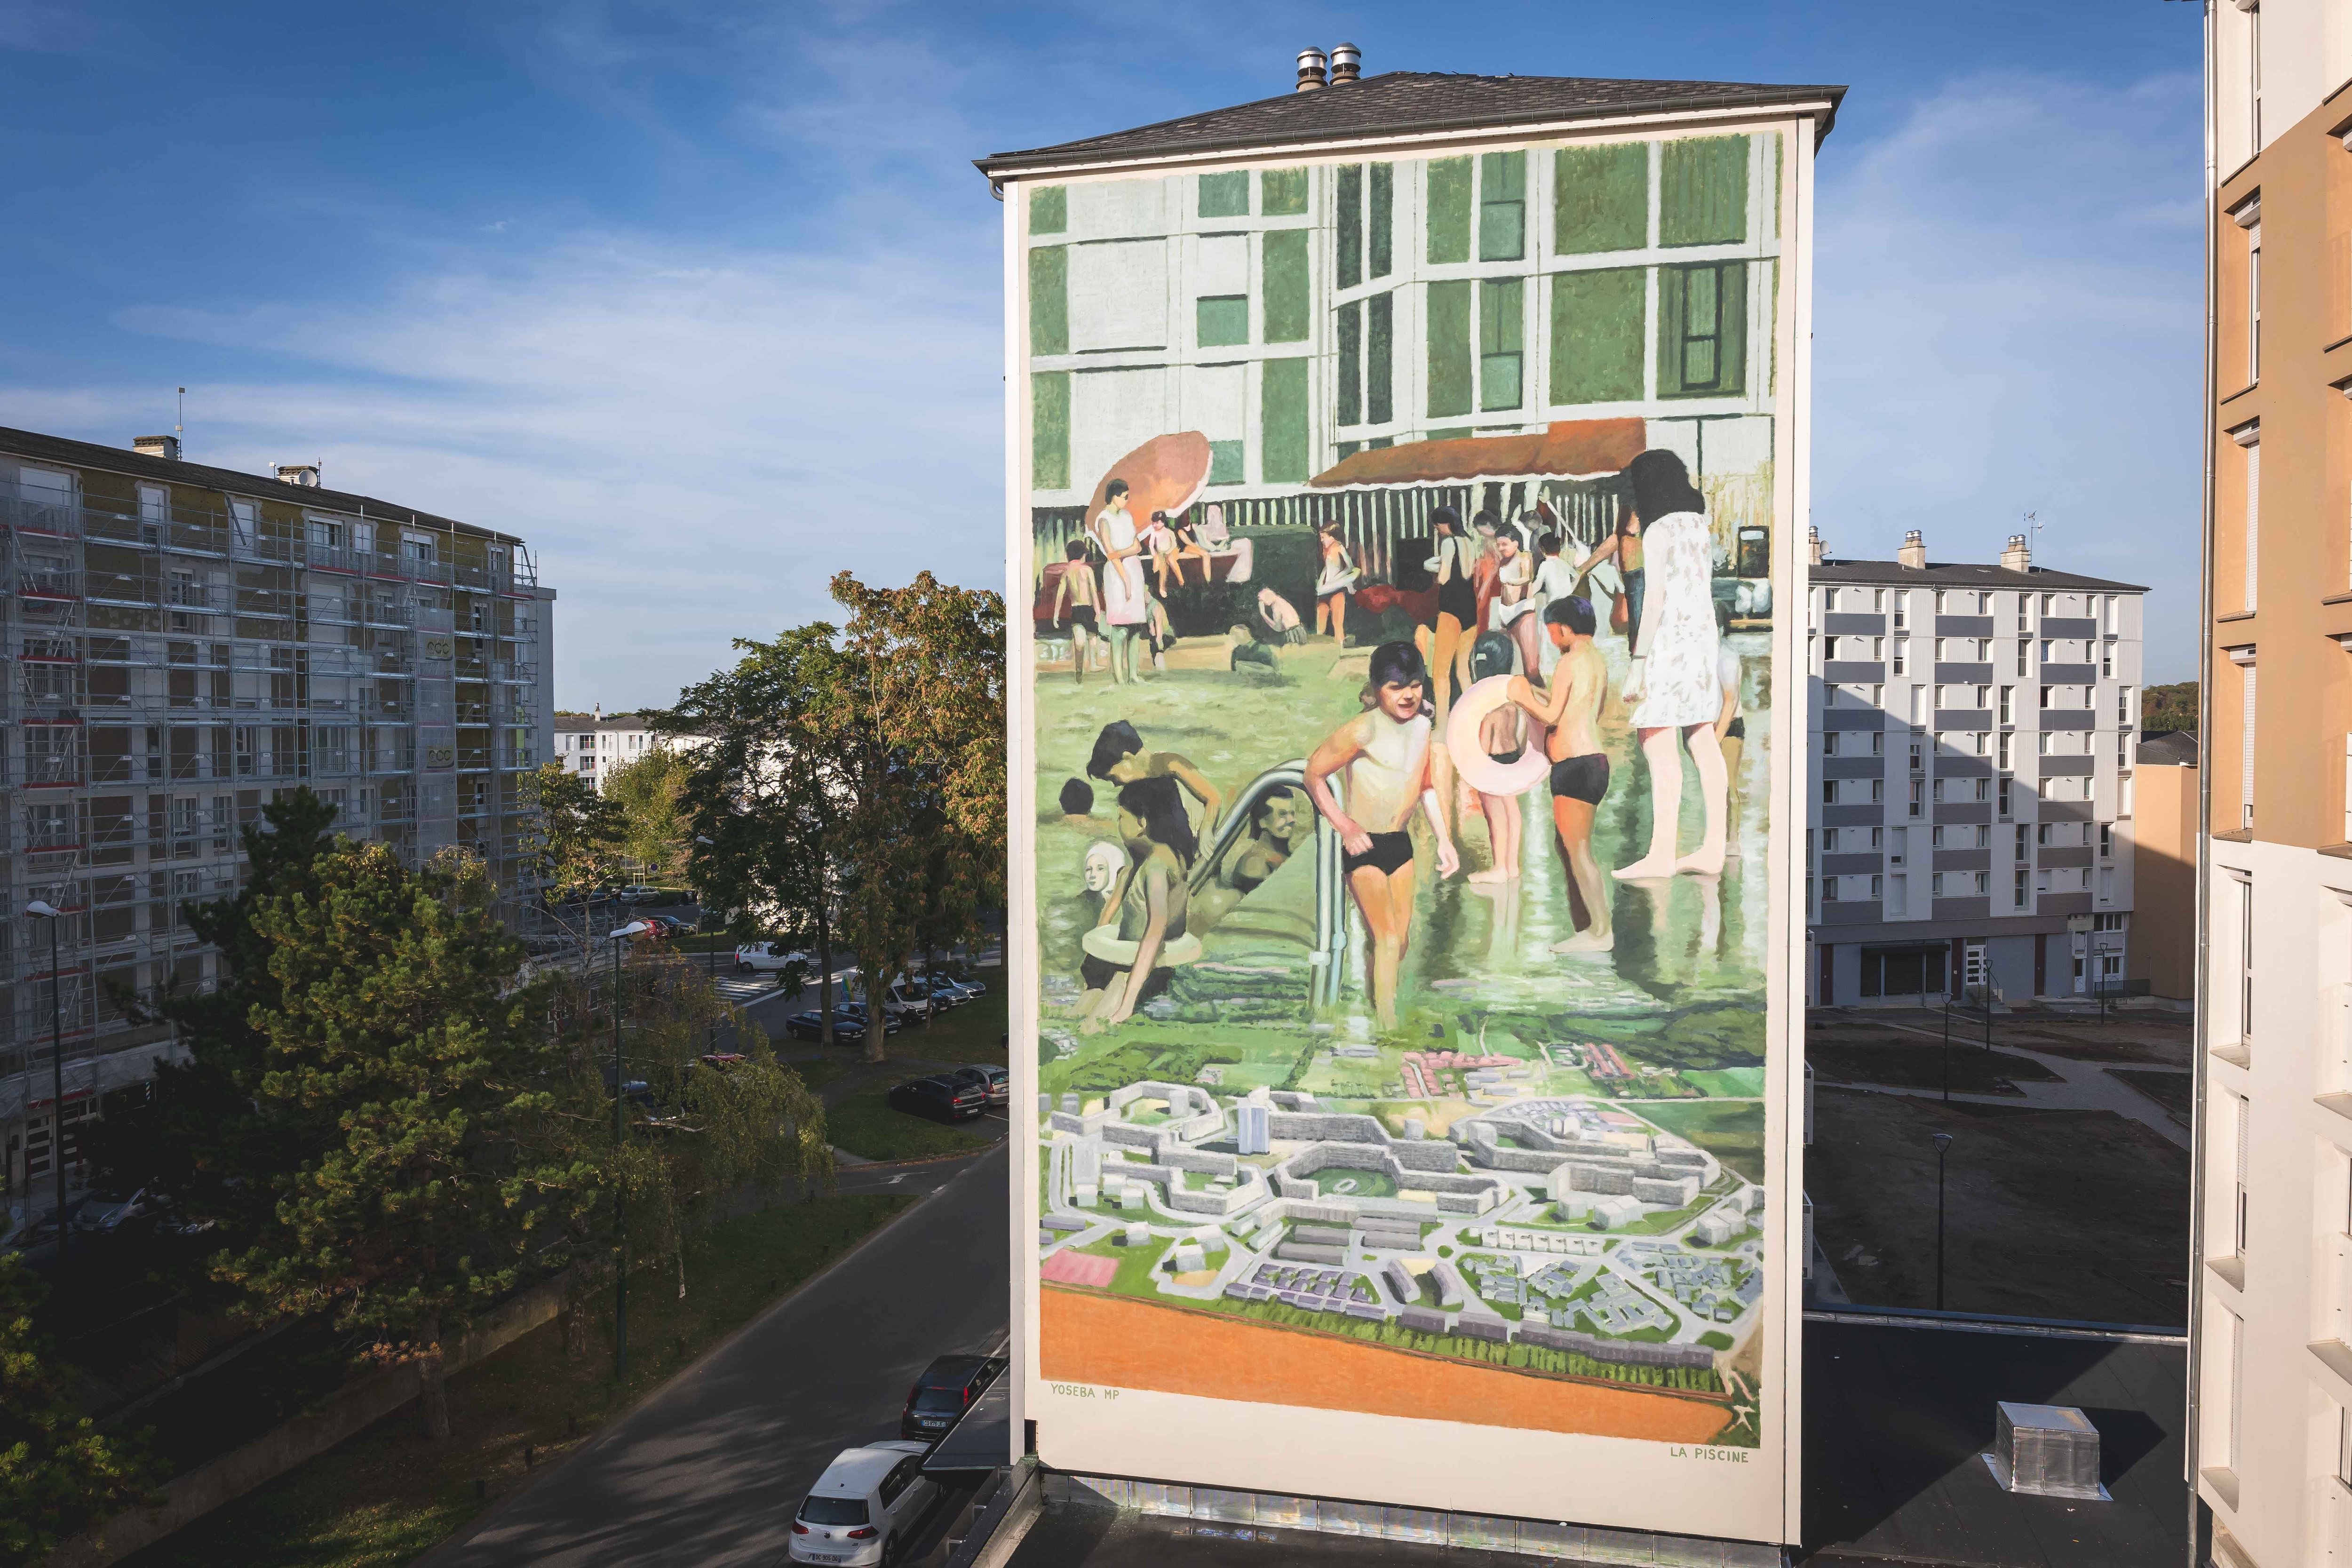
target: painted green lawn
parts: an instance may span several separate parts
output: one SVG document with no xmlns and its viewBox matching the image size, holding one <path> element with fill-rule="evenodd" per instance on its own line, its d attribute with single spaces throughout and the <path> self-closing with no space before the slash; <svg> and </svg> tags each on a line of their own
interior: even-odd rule
<svg viewBox="0 0 2352 1568">
<path fill-rule="evenodd" d="M 1750 1181 L 1760 1184 L 1764 1181 L 1764 1109 L 1759 1101 L 1696 1100 L 1647 1104 L 1639 1107 L 1640 1114 L 1666 1131 L 1681 1135 Z"/>
</svg>

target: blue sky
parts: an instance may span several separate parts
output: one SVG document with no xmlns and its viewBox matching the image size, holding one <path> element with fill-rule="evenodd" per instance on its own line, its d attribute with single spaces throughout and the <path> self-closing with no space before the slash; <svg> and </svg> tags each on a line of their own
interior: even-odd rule
<svg viewBox="0 0 2352 1568">
<path fill-rule="evenodd" d="M 1299 47 L 1358 42 L 1368 68 L 1845 83 L 1853 89 L 1820 165 L 1813 519 L 1835 553 L 1885 555 L 1915 526 L 1937 557 L 1988 559 L 2032 510 L 2042 563 L 2150 584 L 2149 679 L 2193 677 L 2200 316 L 2198 7 L 2125 0 L 1945 6 L 1669 0 L 1622 5 L 1045 6 L 837 4 L 170 5 L 126 0 L 0 3 L 0 122 L 11 171 L 11 241 L 0 259 L 0 422 L 113 444 L 172 426 L 172 388 L 188 385 L 188 456 L 236 468 L 323 458 L 328 481 L 523 534 L 560 595 L 554 699 L 564 707 L 660 702 L 729 658 L 727 641 L 821 616 L 833 570 L 900 582 L 919 565 L 974 584 L 1002 582 L 1000 210 L 967 161 L 1281 91 Z"/>
</svg>

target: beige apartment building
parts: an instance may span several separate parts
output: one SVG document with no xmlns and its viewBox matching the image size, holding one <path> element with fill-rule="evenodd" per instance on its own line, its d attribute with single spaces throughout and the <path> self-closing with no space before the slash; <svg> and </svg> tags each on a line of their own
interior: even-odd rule
<svg viewBox="0 0 2352 1568">
<path fill-rule="evenodd" d="M 2201 966 L 2189 1397 L 2189 1463 L 2217 1563 L 2281 1568 L 2352 1562 L 2352 7 L 2319 0 L 2214 0 L 2207 6 L 2208 365 L 2205 598 Z"/>
</svg>

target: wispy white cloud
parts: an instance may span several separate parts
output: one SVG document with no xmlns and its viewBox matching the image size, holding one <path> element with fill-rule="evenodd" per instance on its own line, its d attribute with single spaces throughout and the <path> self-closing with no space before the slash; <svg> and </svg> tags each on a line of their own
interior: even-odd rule
<svg viewBox="0 0 2352 1568">
<path fill-rule="evenodd" d="M 2025 511 L 2039 512 L 2042 564 L 2150 584 L 2148 670 L 2158 679 L 2193 676 L 2200 460 L 2197 406 L 2202 289 L 2199 256 L 2199 82 L 2173 75 L 2107 89 L 2067 78 L 2003 74 L 1965 79 L 1922 101 L 1895 133 L 1859 148 L 1824 149 L 1816 241 L 1815 521 L 1834 552 L 1888 558 L 1906 528 L 1922 528 L 1937 558 L 1990 560 Z"/>
</svg>

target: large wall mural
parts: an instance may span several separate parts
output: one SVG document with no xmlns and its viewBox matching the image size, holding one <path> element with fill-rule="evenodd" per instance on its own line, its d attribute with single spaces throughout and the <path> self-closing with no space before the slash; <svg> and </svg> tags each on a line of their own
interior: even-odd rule
<svg viewBox="0 0 2352 1568">
<path fill-rule="evenodd" d="M 1768 1003 L 1773 915 L 1776 620 L 1795 568 L 1775 465 L 1785 464 L 1784 136 L 1768 130 L 1014 187 L 1027 331 L 1029 700 L 1015 763 L 1034 781 L 1034 825 L 1015 838 L 1034 916 L 1034 1341 L 1031 1415 L 1050 1463 L 1117 1469 L 1118 1454 L 1051 1448 L 1059 1412 L 1084 1404 L 1098 1446 L 1104 1401 L 1152 1395 L 1477 1426 L 1529 1444 L 1601 1438 L 1731 1464 L 1774 1442 L 1789 1259 L 1774 1238 L 1792 1189 L 1768 1140 L 1768 1097 L 1787 1089 Z M 1435 1458 L 1419 1500 L 1606 1522 L 1629 1505 L 1566 1483 L 1446 1477 Z M 1349 1442 L 1384 1443 L 1363 1425 L 1319 1427 L 1343 1452 L 1307 1473 L 1343 1497 Z"/>
</svg>

